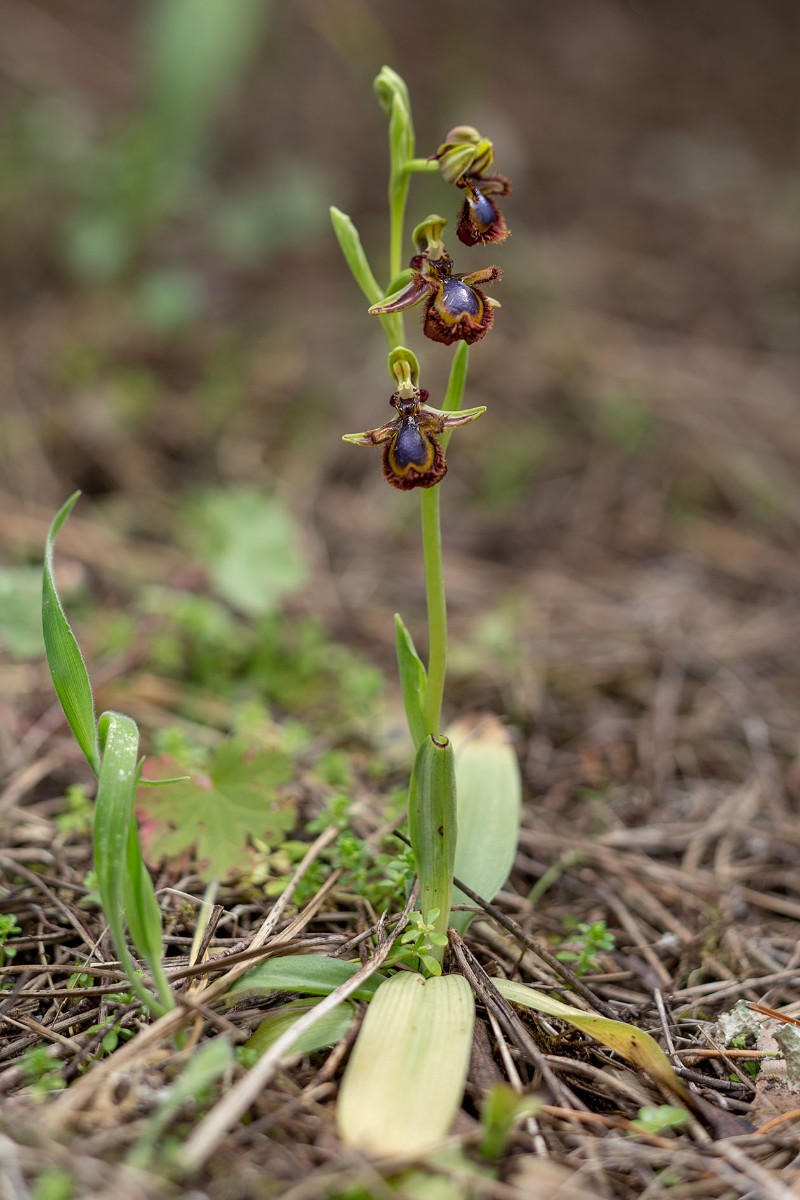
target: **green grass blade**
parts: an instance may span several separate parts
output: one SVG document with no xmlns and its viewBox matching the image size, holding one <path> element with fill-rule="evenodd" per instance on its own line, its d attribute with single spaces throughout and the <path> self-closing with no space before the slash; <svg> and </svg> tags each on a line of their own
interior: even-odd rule
<svg viewBox="0 0 800 1200">
<path fill-rule="evenodd" d="M 132 900 L 136 888 L 126 877 L 134 796 L 138 775 L 138 758 L 139 736 L 137 726 L 130 718 L 114 712 L 106 712 L 101 717 L 97 728 L 102 755 L 94 821 L 94 855 L 99 893 L 115 946 L 135 993 L 154 1011 L 162 1010 L 142 984 L 127 947 L 123 911 L 126 896 Z M 143 910 L 134 914 L 133 920 L 141 936 L 145 936 L 147 913 Z"/>
<path fill-rule="evenodd" d="M 427 736 L 419 747 L 412 775 L 409 797 L 409 833 L 415 858 L 420 888 L 420 908 L 426 923 L 433 908 L 439 911 L 433 923 L 435 932 L 446 936 L 450 918 L 457 833 L 456 802 L 456 787 L 453 748 L 446 738 L 443 744 L 432 736 Z M 441 965 L 444 947 L 434 947 L 433 954 Z"/>
<path fill-rule="evenodd" d="M 427 737 L 425 710 L 427 687 L 427 677 L 425 668 L 416 650 L 413 640 L 400 615 L 395 613 L 396 651 L 401 688 L 409 730 L 416 750 Z"/>
<path fill-rule="evenodd" d="M 161 1001 L 167 1007 L 173 1006 L 170 990 L 162 965 L 163 951 L 163 921 L 152 880 L 143 860 L 135 819 L 132 812 L 130 819 L 126 855 L 126 869 L 123 875 L 122 890 L 123 910 L 132 941 L 138 953 L 147 963 L 156 984 Z"/>
<path fill-rule="evenodd" d="M 266 991 L 294 991 L 314 995 L 327 995 L 349 979 L 361 969 L 362 963 L 352 963 L 322 955 L 288 955 L 270 959 L 252 968 L 238 979 L 225 995 L 231 1000 L 241 1001 L 243 992 L 262 993 Z M 354 994 L 355 999 L 370 1000 L 378 987 L 387 977 L 377 972 L 362 983 Z"/>
<path fill-rule="evenodd" d="M 521 778 L 518 762 L 505 727 L 495 717 L 485 717 L 477 724 L 470 720 L 457 721 L 447 732 L 454 746 L 458 809 L 458 836 L 454 874 L 487 901 L 491 901 L 508 878 L 517 850 L 521 805 Z M 452 913 L 451 924 L 462 936 L 475 915 L 467 912 Z M 468 897 L 455 888 L 452 903 L 470 904 Z"/>
<path fill-rule="evenodd" d="M 80 649 L 64 613 L 54 581 L 53 556 L 55 539 L 81 492 L 76 491 L 61 509 L 52 522 L 46 540 L 42 595 L 42 623 L 46 655 L 54 687 L 71 730 L 94 773 L 99 774 L 100 760 L 97 742 L 94 706 L 90 680 Z"/>
<path fill-rule="evenodd" d="M 431 1148 L 446 1135 L 461 1102 L 468 1065 L 474 1020 L 474 999 L 465 978 L 455 975 L 425 978 L 413 973 L 399 973 L 381 986 L 371 1002 L 342 1083 L 336 1117 L 343 1143 L 377 1155 L 415 1155 Z"/>
<path fill-rule="evenodd" d="M 224 1037 L 216 1037 L 195 1050 L 165 1098 L 148 1121 L 144 1131 L 128 1158 L 129 1163 L 144 1169 L 157 1152 L 164 1132 L 185 1104 L 198 1102 L 205 1091 L 214 1084 L 221 1075 L 235 1066 L 235 1056 L 232 1048 Z"/>
</svg>

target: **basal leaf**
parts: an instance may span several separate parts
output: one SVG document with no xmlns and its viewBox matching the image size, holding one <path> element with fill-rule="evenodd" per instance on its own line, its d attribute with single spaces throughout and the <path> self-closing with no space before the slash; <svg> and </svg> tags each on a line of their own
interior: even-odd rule
<svg viewBox="0 0 800 1200">
<path fill-rule="evenodd" d="M 453 724 L 447 732 L 454 746 L 458 811 L 458 835 L 454 874 L 483 898 L 490 902 L 507 879 L 513 865 L 517 847 L 521 804 L 521 780 L 518 762 L 506 729 L 496 717 L 486 716 L 479 719 L 464 719 Z M 452 913 L 451 924 L 462 935 L 475 915 L 467 912 Z M 472 903 L 458 888 L 454 888 L 453 903 Z"/>
<path fill-rule="evenodd" d="M 153 864 L 164 858 L 173 859 L 192 852 L 200 877 L 207 881 L 226 878 L 230 872 L 244 865 L 249 841 L 254 838 L 273 843 L 293 828 L 296 815 L 293 800 L 278 795 L 275 789 L 291 777 L 289 757 L 274 751 L 249 757 L 243 742 L 235 740 L 222 742 L 214 757 L 208 774 L 177 782 L 165 788 L 139 790 L 139 805 L 149 819 L 142 830 L 147 859 Z M 174 774 L 174 763 L 165 773 Z"/>
<path fill-rule="evenodd" d="M 371 1002 L 341 1085 L 337 1115 L 340 1133 L 344 1143 L 377 1155 L 413 1155 L 431 1148 L 446 1135 L 461 1102 L 469 1059 L 474 1019 L 474 999 L 465 978 L 456 974 L 425 979 L 414 973 L 400 973 L 381 985 Z"/>
</svg>

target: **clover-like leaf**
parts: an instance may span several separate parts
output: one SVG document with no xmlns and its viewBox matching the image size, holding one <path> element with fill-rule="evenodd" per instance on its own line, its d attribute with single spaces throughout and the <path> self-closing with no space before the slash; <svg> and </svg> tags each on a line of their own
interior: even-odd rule
<svg viewBox="0 0 800 1200">
<path fill-rule="evenodd" d="M 250 755 L 244 742 L 238 738 L 221 742 L 214 756 L 208 773 L 176 782 L 167 787 L 140 790 L 139 806 L 146 816 L 141 829 L 144 852 L 149 862 L 155 863 L 165 858 L 173 860 L 191 851 L 199 874 L 206 881 L 224 878 L 245 862 L 249 840 L 256 837 L 269 843 L 283 837 L 294 825 L 296 814 L 293 801 L 279 795 L 275 788 L 288 781 L 291 771 L 288 757 L 276 751 Z M 173 764 L 165 764 L 169 775 L 177 774 Z M 151 769 L 155 760 L 148 760 Z"/>
</svg>

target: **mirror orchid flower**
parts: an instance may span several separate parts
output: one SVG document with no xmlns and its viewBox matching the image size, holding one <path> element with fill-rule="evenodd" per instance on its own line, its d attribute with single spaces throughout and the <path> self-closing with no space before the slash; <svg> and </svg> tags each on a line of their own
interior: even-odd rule
<svg viewBox="0 0 800 1200">
<path fill-rule="evenodd" d="M 423 333 L 432 340 L 449 345 L 458 340 L 471 344 L 481 339 L 492 325 L 494 307 L 499 307 L 499 303 L 486 295 L 478 285 L 492 282 L 501 278 L 501 270 L 494 266 L 462 275 L 453 273 L 453 261 L 440 245 L 440 256 L 433 258 L 429 251 L 413 256 L 410 262 L 411 278 L 405 286 L 368 310 L 373 315 L 396 313 L 424 302 Z"/>
<path fill-rule="evenodd" d="M 447 134 L 444 142 L 430 160 L 438 163 L 441 174 L 446 181 L 464 190 L 466 194 L 458 219 L 457 236 L 466 245 L 498 243 L 507 238 L 509 230 L 493 196 L 508 196 L 512 190 L 509 180 L 501 175 L 487 173 L 494 159 L 493 143 L 471 126 L 457 126 Z"/>
<path fill-rule="evenodd" d="M 389 403 L 396 409 L 397 416 L 380 427 L 360 433 L 345 435 L 343 440 L 359 445 L 383 447 L 383 474 L 388 483 L 401 490 L 410 490 L 416 487 L 431 487 L 439 483 L 447 472 L 444 450 L 438 437 L 447 430 L 469 424 L 486 411 L 485 406 L 454 412 L 439 410 L 426 405 L 430 394 L 425 390 L 414 387 L 402 387 L 390 397 Z"/>
</svg>

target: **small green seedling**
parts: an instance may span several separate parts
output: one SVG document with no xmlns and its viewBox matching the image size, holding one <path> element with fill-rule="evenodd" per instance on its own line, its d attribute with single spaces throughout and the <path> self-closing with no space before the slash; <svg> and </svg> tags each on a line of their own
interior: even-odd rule
<svg viewBox="0 0 800 1200">
<path fill-rule="evenodd" d="M 686 1108 L 670 1105 L 662 1105 L 658 1106 L 644 1106 L 638 1109 L 638 1118 L 633 1124 L 634 1128 L 653 1135 L 659 1135 L 668 1130 L 683 1127 L 689 1119 L 690 1114 Z"/>
<path fill-rule="evenodd" d="M 613 951 L 615 944 L 614 934 L 607 930 L 605 921 L 600 920 L 592 923 L 580 922 L 575 925 L 575 934 L 579 939 L 579 947 L 577 951 L 565 949 L 558 952 L 556 956 L 560 961 L 574 964 L 572 968 L 575 975 L 581 976 L 599 967 L 598 957 L 600 953 Z"/>
</svg>

